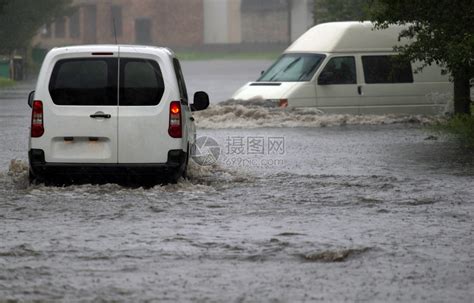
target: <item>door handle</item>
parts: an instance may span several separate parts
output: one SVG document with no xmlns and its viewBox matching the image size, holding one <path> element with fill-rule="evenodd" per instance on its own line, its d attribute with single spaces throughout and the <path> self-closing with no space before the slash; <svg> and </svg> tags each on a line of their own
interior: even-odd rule
<svg viewBox="0 0 474 303">
<path fill-rule="evenodd" d="M 111 115 L 109 114 L 100 113 L 96 113 L 89 116 L 92 118 L 101 118 L 110 119 L 111 117 Z"/>
<path fill-rule="evenodd" d="M 195 121 L 195 118 L 194 117 L 190 117 L 191 122 L 192 121 Z"/>
<path fill-rule="evenodd" d="M 362 86 L 359 85 L 357 88 L 358 94 L 361 95 L 362 95 Z"/>
</svg>

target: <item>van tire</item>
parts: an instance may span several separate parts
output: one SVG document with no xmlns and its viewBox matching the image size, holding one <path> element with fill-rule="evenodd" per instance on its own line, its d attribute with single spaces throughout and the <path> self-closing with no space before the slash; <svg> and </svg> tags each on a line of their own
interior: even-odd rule
<svg viewBox="0 0 474 303">
<path fill-rule="evenodd" d="M 37 185 L 45 183 L 45 180 L 42 178 L 34 174 L 32 170 L 30 168 L 29 173 L 29 177 L 28 175 L 29 180 L 29 184 L 32 185 Z"/>
<path fill-rule="evenodd" d="M 30 186 L 31 185 L 35 182 L 35 178 L 30 169 L 29 172 L 28 176 L 29 182 Z"/>
</svg>

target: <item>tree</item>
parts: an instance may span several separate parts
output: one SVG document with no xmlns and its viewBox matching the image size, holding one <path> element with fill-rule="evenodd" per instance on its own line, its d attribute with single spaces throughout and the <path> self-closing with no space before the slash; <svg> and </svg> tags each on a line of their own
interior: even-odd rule
<svg viewBox="0 0 474 303">
<path fill-rule="evenodd" d="M 11 58 L 16 50 L 24 49 L 28 47 L 32 39 L 37 33 L 39 28 L 43 25 L 54 21 L 55 18 L 66 15 L 70 12 L 70 5 L 73 0 L 0 0 L 0 54 L 7 54 Z"/>
<path fill-rule="evenodd" d="M 368 17 L 367 7 L 368 9 L 369 0 L 314 0 L 314 20 L 316 24 L 327 22 L 338 21 L 362 21 Z"/>
<path fill-rule="evenodd" d="M 413 43 L 396 48 L 401 55 L 413 61 L 418 60 L 424 62 L 423 67 L 435 63 L 444 67 L 446 72 L 449 72 L 454 83 L 454 109 L 456 114 L 470 114 L 470 79 L 474 77 L 474 5 L 473 0 L 376 0 L 372 0 L 370 5 L 371 19 L 376 23 L 376 28 L 384 28 L 392 24 L 407 25 L 407 29 L 400 34 L 400 38 L 405 37 L 412 39 Z"/>
<path fill-rule="evenodd" d="M 10 0 L 0 0 L 0 14 L 1 16 L 4 7 Z"/>
</svg>

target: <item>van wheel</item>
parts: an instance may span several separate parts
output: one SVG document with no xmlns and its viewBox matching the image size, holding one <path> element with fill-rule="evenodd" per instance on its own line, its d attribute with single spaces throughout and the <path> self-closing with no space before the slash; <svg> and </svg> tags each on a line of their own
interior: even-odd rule
<svg viewBox="0 0 474 303">
<path fill-rule="evenodd" d="M 28 174 L 29 182 L 30 185 L 34 183 L 35 182 L 35 178 L 31 171 L 29 171 L 29 176 Z"/>
<path fill-rule="evenodd" d="M 29 177 L 28 175 L 29 180 L 29 184 L 32 185 L 36 185 L 44 183 L 44 179 L 36 175 L 30 170 L 29 171 Z"/>
</svg>

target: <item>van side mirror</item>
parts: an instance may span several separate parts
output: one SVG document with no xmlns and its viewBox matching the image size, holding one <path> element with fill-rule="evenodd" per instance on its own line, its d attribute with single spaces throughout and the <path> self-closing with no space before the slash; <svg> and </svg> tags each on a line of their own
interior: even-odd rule
<svg viewBox="0 0 474 303">
<path fill-rule="evenodd" d="M 262 70 L 261 73 L 261 77 L 265 72 L 265 70 Z"/>
<path fill-rule="evenodd" d="M 199 111 L 207 109 L 209 105 L 209 98 L 208 94 L 202 91 L 201 91 L 194 93 L 194 100 L 192 105 L 191 106 L 191 110 L 194 111 Z"/>
<path fill-rule="evenodd" d="M 29 94 L 28 99 L 28 104 L 30 107 L 31 109 L 33 104 L 35 91 L 31 91 Z"/>
<path fill-rule="evenodd" d="M 324 71 L 319 75 L 318 80 L 318 84 L 321 85 L 325 85 L 330 84 L 333 82 L 334 78 L 334 73 L 332 72 L 324 72 Z"/>
</svg>

